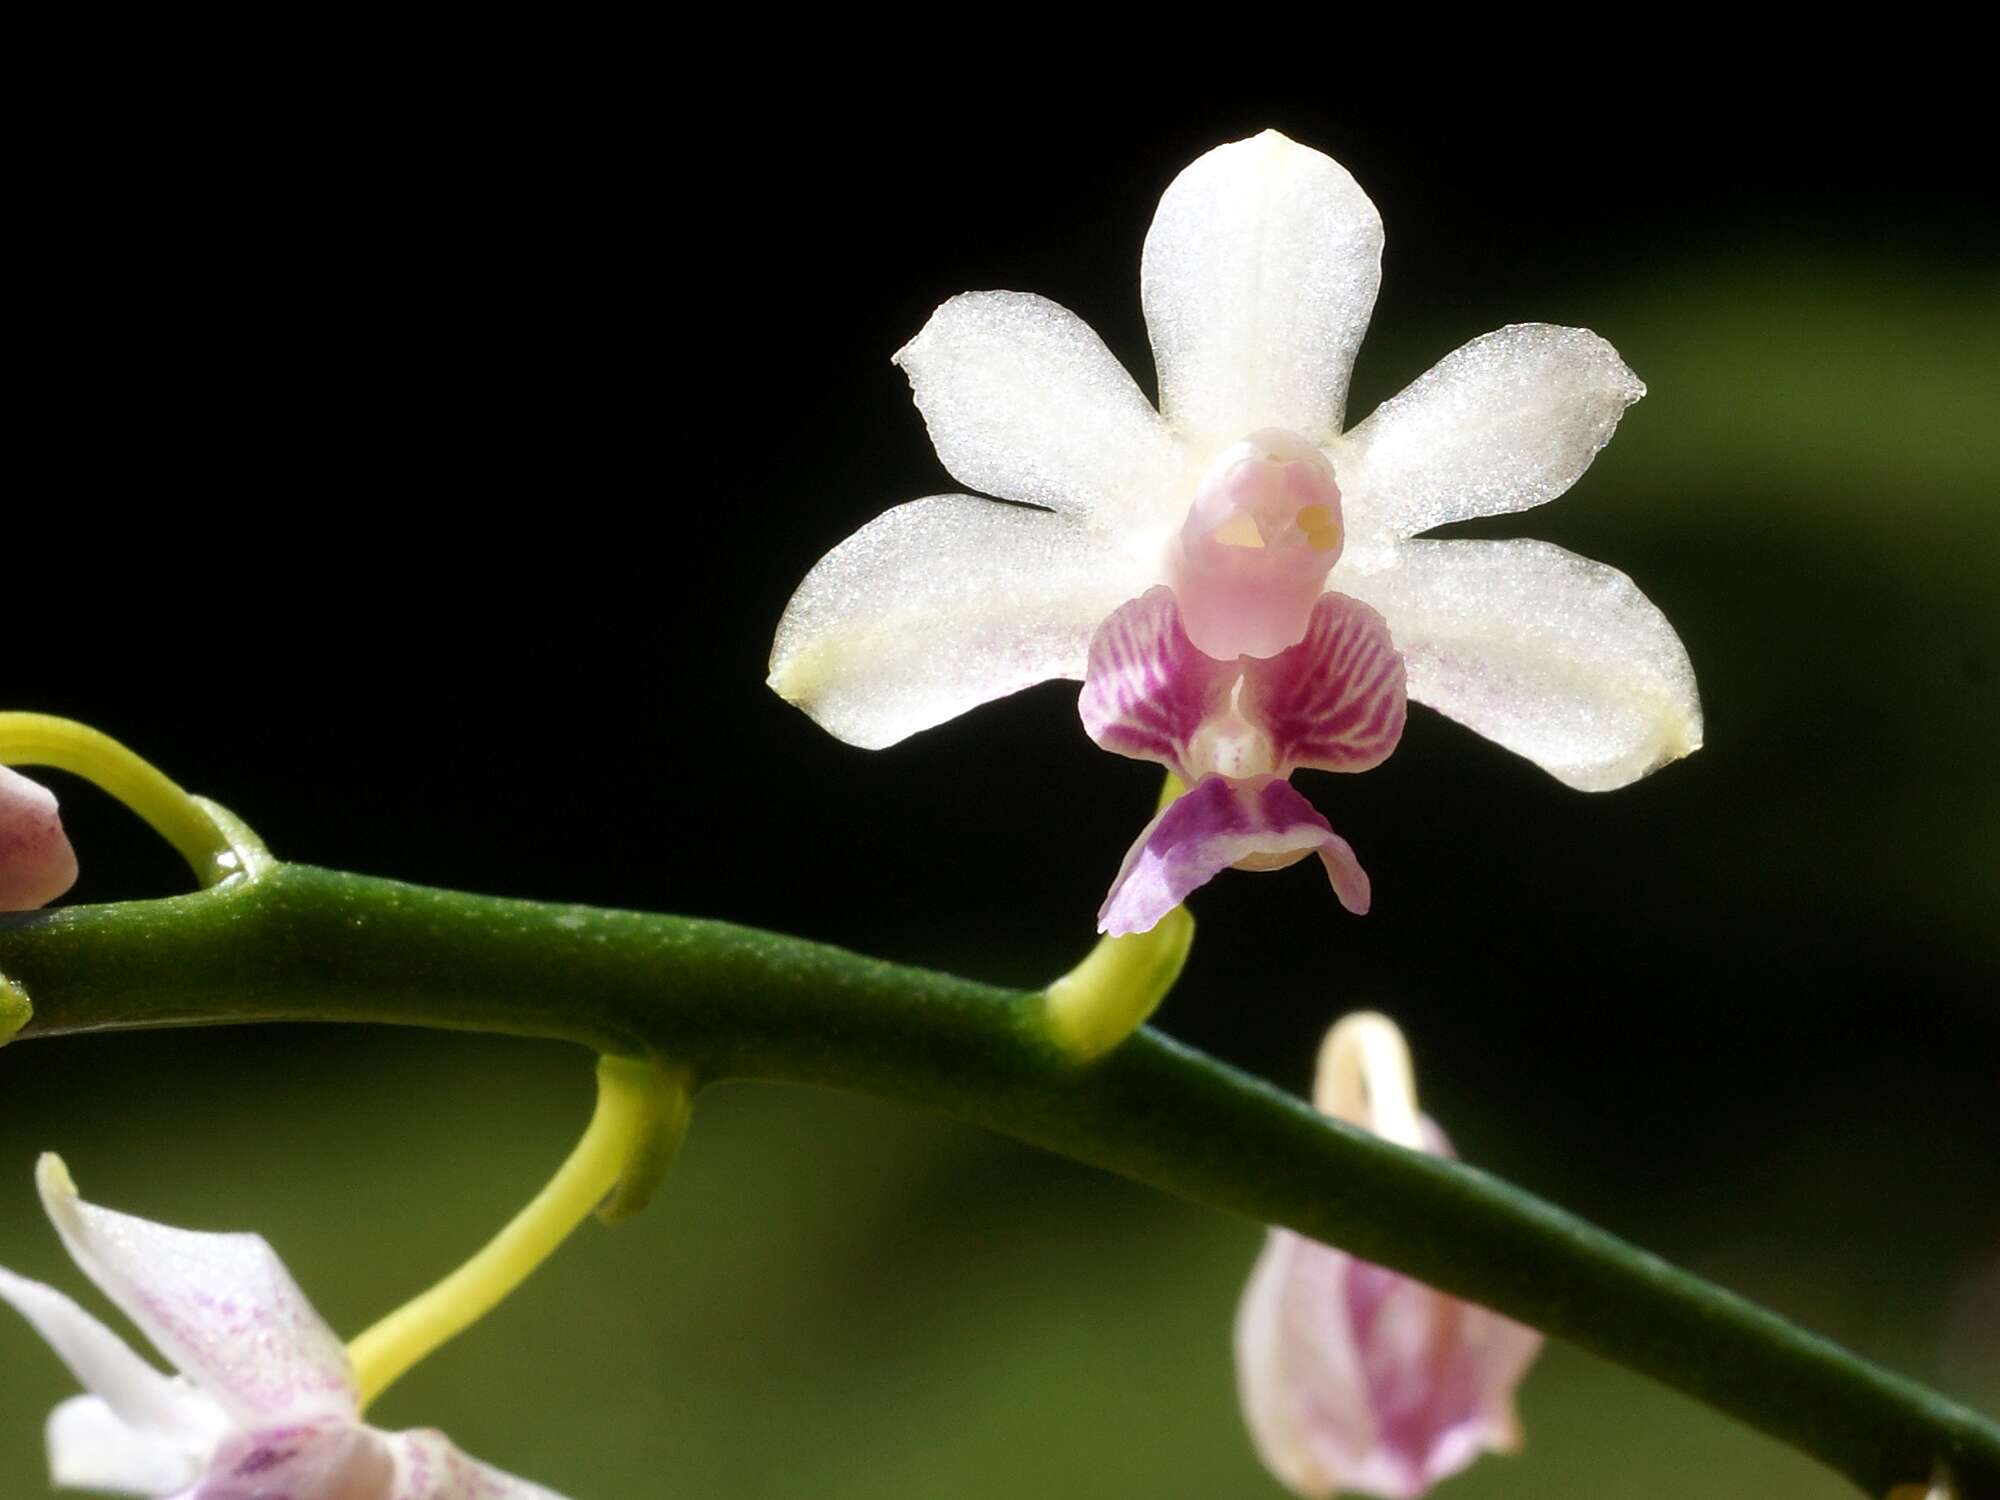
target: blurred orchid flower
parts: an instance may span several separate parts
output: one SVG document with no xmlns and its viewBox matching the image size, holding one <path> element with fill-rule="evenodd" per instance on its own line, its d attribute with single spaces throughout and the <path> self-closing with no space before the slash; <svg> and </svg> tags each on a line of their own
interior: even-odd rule
<svg viewBox="0 0 2000 1500">
<path fill-rule="evenodd" d="M 175 1500 L 563 1500 L 555 1492 L 477 1463 L 433 1430 L 387 1433 L 363 1424 L 349 1357 L 261 1236 L 184 1231 L 83 1203 L 60 1159 L 49 1153 L 38 1163 L 37 1182 L 45 1208 L 72 1259 L 181 1372 L 178 1378 L 165 1377 L 63 1293 L 0 1268 L 0 1295 L 33 1325 L 88 1391 L 58 1405 L 46 1423 L 51 1476 L 56 1486 Z"/>
<path fill-rule="evenodd" d="M 1191 645 L 1213 659 L 1273 658 L 1297 645 L 1329 588 L 1376 610 L 1407 667 L 1407 693 L 1586 790 L 1617 788 L 1701 744 L 1701 718 L 1692 670 L 1674 630 L 1625 575 L 1542 542 L 1415 539 L 1446 523 L 1525 509 L 1561 495 L 1585 469 L 1643 387 L 1606 342 L 1586 330 L 1515 324 L 1462 347 L 1351 431 L 1342 427 L 1349 372 L 1376 296 L 1383 231 L 1375 207 L 1342 166 L 1271 131 L 1204 154 L 1169 185 L 1145 240 L 1140 287 L 1160 380 L 1158 411 L 1085 323 L 1049 299 L 1015 292 L 970 292 L 947 301 L 899 355 L 943 465 L 965 486 L 1018 504 L 944 493 L 894 508 L 835 548 L 805 578 L 780 623 L 771 660 L 770 685 L 848 743 L 876 749 L 1042 680 L 1086 677 L 1094 637 L 1120 607 L 1162 584 L 1173 590 Z"/>
<path fill-rule="evenodd" d="M 1234 1329 L 1239 1393 L 1254 1445 L 1269 1471 L 1296 1494 L 1316 1500 L 1347 1490 L 1388 1500 L 1411 1500 L 1489 1451 L 1512 1451 L 1521 1441 L 1512 1395 L 1543 1342 L 1539 1333 L 1396 1273 L 1283 1229 L 1272 1229 L 1246 1288 Z M 1348 1016 L 1330 1032 L 1322 1049 L 1314 1101 L 1321 1110 L 1413 1149 L 1451 1156 L 1444 1134 L 1417 1110 L 1408 1057 L 1400 1032 L 1384 1016 Z"/>
<path fill-rule="evenodd" d="M 77 859 L 61 822 L 56 798 L 45 787 L 0 764 L 0 911 L 31 910 L 47 904 L 69 890 L 78 875 Z"/>
</svg>

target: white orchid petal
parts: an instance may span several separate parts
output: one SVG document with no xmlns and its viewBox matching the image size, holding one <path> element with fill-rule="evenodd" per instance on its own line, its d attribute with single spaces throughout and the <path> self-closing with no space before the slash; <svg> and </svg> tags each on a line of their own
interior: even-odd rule
<svg viewBox="0 0 2000 1500">
<path fill-rule="evenodd" d="M 211 1443 L 220 1430 L 219 1415 L 207 1399 L 152 1367 L 111 1330 L 59 1290 L 0 1268 L 0 1298 L 16 1309 L 45 1340 L 86 1391 L 101 1399 L 118 1424 L 152 1438 L 172 1440 L 185 1447 Z"/>
<path fill-rule="evenodd" d="M 64 1400 L 50 1413 L 45 1431 L 51 1484 L 55 1487 L 142 1496 L 162 1496 L 193 1485 L 204 1471 L 207 1446 L 194 1450 L 169 1438 L 128 1425 L 101 1396 L 83 1395 Z"/>
<path fill-rule="evenodd" d="M 132 1428 L 120 1420 L 100 1397 L 76 1396 L 58 1405 L 49 1416 L 45 1432 L 51 1486 L 137 1496 L 162 1496 L 185 1490 L 199 1479 L 204 1470 L 203 1457 L 167 1439 Z"/>
<path fill-rule="evenodd" d="M 1140 389 L 1088 325 L 1057 303 L 1033 294 L 989 290 L 956 296 L 938 308 L 919 334 L 894 357 L 905 371 L 939 457 L 952 476 L 972 490 L 1089 517 L 1107 526 L 1152 518 L 1177 523 L 1176 502 L 1184 503 L 1189 459 Z"/>
<path fill-rule="evenodd" d="M 38 1162 L 37 1181 L 45 1208 L 74 1261 L 178 1369 L 243 1425 L 332 1418 L 352 1420 L 358 1413 L 358 1397 L 344 1347 L 308 1302 L 267 1242 L 254 1234 L 217 1234 L 182 1230 L 83 1203 L 59 1158 L 49 1153 Z"/>
<path fill-rule="evenodd" d="M 1346 170 L 1322 154 L 1268 130 L 1257 137 L 1213 149 L 1186 168 L 1166 190 L 1147 236 L 1142 262 L 1142 299 L 1159 373 L 1162 411 L 1176 431 L 1224 445 L 1262 427 L 1288 428 L 1321 443 L 1339 432 L 1350 373 L 1379 285 L 1383 230 L 1376 208 Z"/>
<path fill-rule="evenodd" d="M 559 1493 L 471 1459 L 436 1430 L 420 1429 L 389 1435 L 388 1442 L 395 1459 L 395 1487 L 386 1500 L 565 1500 Z"/>
<path fill-rule="evenodd" d="M 1333 450 L 1346 524 L 1359 537 L 1407 537 L 1457 520 L 1522 511 L 1552 499 L 1572 486 L 1611 437 L 1621 416 L 1646 390 L 1610 344 L 1589 330 L 1523 323 L 1500 329 L 1460 347 L 1358 425 Z"/>
<path fill-rule="evenodd" d="M 1392 568 L 1335 581 L 1380 610 L 1405 661 L 1409 695 L 1527 758 L 1574 788 L 1596 791 L 1620 787 L 1701 746 L 1704 727 L 1689 656 L 1668 621 L 1623 573 L 1549 544 L 1532 541 L 1413 541 L 1398 546 Z"/>
<path fill-rule="evenodd" d="M 1049 679 L 1083 677 L 1093 631 L 1117 606 L 1155 582 L 1156 566 L 1069 517 L 961 495 L 934 496 L 892 509 L 840 544 L 812 569 L 792 599 L 778 628 L 770 665 L 770 686 L 842 740 L 866 748 L 883 748 L 976 706 Z"/>
</svg>

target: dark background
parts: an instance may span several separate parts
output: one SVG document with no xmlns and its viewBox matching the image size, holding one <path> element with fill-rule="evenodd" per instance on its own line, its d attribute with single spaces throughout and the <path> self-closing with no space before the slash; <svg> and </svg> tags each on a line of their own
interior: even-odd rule
<svg viewBox="0 0 2000 1500">
<path fill-rule="evenodd" d="M 1387 222 L 1384 285 L 1349 405 L 1355 420 L 1465 339 L 1513 321 L 1574 322 L 1608 336 L 1652 389 L 1570 497 L 1465 534 L 1542 536 L 1626 569 L 1677 624 L 1701 677 L 1708 748 L 1627 791 L 1582 795 L 1424 710 L 1382 770 L 1306 786 L 1372 872 L 1376 909 L 1352 920 L 1307 871 L 1221 878 L 1197 897 L 1195 956 L 1158 1025 L 1295 1087 L 1328 1020 L 1365 1004 L 1405 1022 L 1431 1109 L 1479 1162 L 1970 1400 L 2000 1396 L 2000 984 L 1995 382 L 2000 336 L 1991 178 L 1967 171 L 1969 122 L 1916 96 L 1887 111 L 1840 92 L 1719 90 L 1552 74 L 1535 87 L 1204 90 L 1115 106 L 1068 74 L 976 87 L 752 74 L 738 110 L 693 109 L 679 89 L 458 73 L 274 82 L 81 108 L 36 172 L 21 236 L 19 454 L 0 550 L 14 641 L 0 661 L 0 699 L 93 722 L 247 818 L 282 856 L 449 886 L 725 917 L 1006 982 L 1041 983 L 1086 950 L 1095 906 L 1154 796 L 1154 772 L 1089 745 L 1067 685 L 1038 688 L 881 753 L 840 746 L 762 687 L 771 634 L 791 589 L 824 551 L 888 505 L 950 488 L 889 356 L 949 294 L 989 286 L 1045 292 L 1083 315 L 1151 389 L 1136 270 L 1150 207 L 1182 164 L 1270 124 L 1348 165 Z M 729 1090 L 700 1115 L 675 1190 L 610 1253 L 584 1247 L 396 1393 L 381 1420 L 448 1425 L 472 1449 L 578 1494 L 1267 1493 L 1229 1413 L 1226 1318 L 1255 1234 L 919 1116 L 812 1094 Z M 265 1229 L 345 1332 L 448 1267 L 552 1165 L 584 1108 L 583 1065 L 557 1047 L 297 1030 L 49 1042 L 1 1055 L 0 1251 L 21 1270 L 58 1274 L 27 1188 L 35 1150 L 66 1149 L 88 1194 L 165 1219 Z M 1558 1350 L 1526 1393 L 1532 1455 L 1467 1479 L 1463 1495 L 1838 1494 L 1761 1442 L 1581 1356 Z M 55 777 L 83 860 L 78 902 L 166 893 L 186 879 L 128 814 Z M 51 1362 L 10 1354 L 0 1384 L 12 1472 L 33 1473 L 31 1414 L 61 1389 Z"/>
</svg>

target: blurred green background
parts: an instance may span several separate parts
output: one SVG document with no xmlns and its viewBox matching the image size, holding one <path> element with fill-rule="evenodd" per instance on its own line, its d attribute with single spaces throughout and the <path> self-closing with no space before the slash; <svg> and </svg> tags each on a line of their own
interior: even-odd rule
<svg viewBox="0 0 2000 1500">
<path fill-rule="evenodd" d="M 1511 99 L 1212 97 L 1177 114 L 930 120 L 810 86 L 727 128 L 617 96 L 573 110 L 505 90 L 444 96 L 384 77 L 385 102 L 259 94 L 268 128 L 238 131 L 235 99 L 181 107 L 148 139 L 71 141 L 94 186 L 47 185 L 28 421 L 43 478 L 14 531 L 13 601 L 40 633 L 0 669 L 0 698 L 93 720 L 248 817 L 284 855 L 445 885 L 726 916 L 1003 981 L 1040 982 L 1084 951 L 1096 902 L 1151 800 L 1152 772 L 1096 753 L 1075 727 L 1072 688 L 1044 687 L 876 756 L 838 746 L 762 690 L 762 660 L 787 593 L 824 550 L 888 504 L 947 488 L 888 356 L 946 295 L 984 285 L 1044 291 L 1085 316 L 1150 388 L 1135 269 L 1150 206 L 1177 169 L 1208 146 L 1273 123 L 1347 163 L 1381 206 L 1389 233 L 1382 297 L 1354 384 L 1357 417 L 1464 340 L 1508 321 L 1575 322 L 1609 336 L 1652 391 L 1569 498 L 1465 533 L 1542 536 L 1626 569 L 1681 629 L 1703 685 L 1709 747 L 1632 790 L 1582 797 L 1426 712 L 1378 773 L 1308 787 L 1372 870 L 1377 909 L 1353 922 L 1306 872 L 1222 879 L 1199 897 L 1196 955 L 1158 1025 L 1295 1088 L 1326 1022 L 1364 1004 L 1404 1020 L 1432 1112 L 1469 1158 L 1987 1411 L 2000 1405 L 2000 792 L 2000 446 L 1993 435 L 2000 324 L 1991 213 L 1939 155 L 1840 116 L 1761 105 L 1595 134 Z M 929 1116 L 833 1093 L 739 1084 L 706 1095 L 668 1192 L 635 1224 L 586 1230 L 523 1292 L 382 1401 L 384 1425 L 441 1425 L 473 1453 L 577 1496 L 1272 1496 L 1235 1414 L 1228 1325 L 1260 1231 Z M 589 1060 L 562 1047 L 421 1034 L 279 1029 L 63 1039 L 0 1052 L 0 1264 L 76 1288 L 29 1187 L 35 1153 L 59 1148 L 95 1200 L 178 1224 L 263 1231 L 336 1327 L 351 1332 L 450 1268 L 540 1184 L 588 1113 Z M 1554 1346 L 1523 1390 L 1529 1450 L 1441 1487 L 1450 1499 L 1841 1496 L 1817 1468 L 1649 1383 Z M 184 879 L 124 813 L 65 781 L 88 901 L 178 890 Z M 38 1492 L 40 1415 L 68 1389 L 56 1362 L 19 1326 L 0 1361 L 0 1494 Z"/>
</svg>

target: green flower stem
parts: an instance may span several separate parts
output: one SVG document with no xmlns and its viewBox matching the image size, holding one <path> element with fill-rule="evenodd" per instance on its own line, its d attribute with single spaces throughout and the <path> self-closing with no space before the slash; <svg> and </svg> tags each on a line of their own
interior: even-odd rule
<svg viewBox="0 0 2000 1500">
<path fill-rule="evenodd" d="M 641 1207 L 665 1173 L 688 1123 L 690 1098 L 681 1080 L 655 1064 L 606 1055 L 598 1060 L 598 1102 L 585 1136 L 546 1187 L 483 1248 L 451 1274 L 356 1337 L 348 1348 L 363 1409 L 436 1348 L 475 1324 L 517 1288 L 594 1212 L 613 1221 Z"/>
<path fill-rule="evenodd" d="M 1078 1065 L 1047 1035 L 1044 997 L 859 957 L 834 948 L 715 922 L 477 897 L 277 863 L 256 877 L 183 898 L 0 917 L 0 968 L 34 1004 L 17 1040 L 112 1028 L 274 1020 L 386 1022 L 564 1039 L 620 1056 L 669 1061 L 695 1085 L 722 1078 L 778 1079 L 844 1087 L 936 1109 L 1253 1221 L 1282 1224 L 1491 1307 L 1666 1383 L 1822 1461 L 1876 1497 L 1947 1464 L 1966 1495 L 2000 1494 L 2000 1425 L 1696 1278 L 1476 1169 L 1409 1152 L 1319 1114 L 1310 1105 L 1147 1030 L 1091 1065 Z"/>
<path fill-rule="evenodd" d="M 1044 990 L 1045 1026 L 1053 1040 L 1079 1062 L 1089 1062 L 1114 1048 L 1146 1021 L 1176 983 L 1191 948 L 1195 923 L 1184 907 L 1175 907 L 1148 932 L 1101 938 L 1086 958 Z"/>
</svg>

